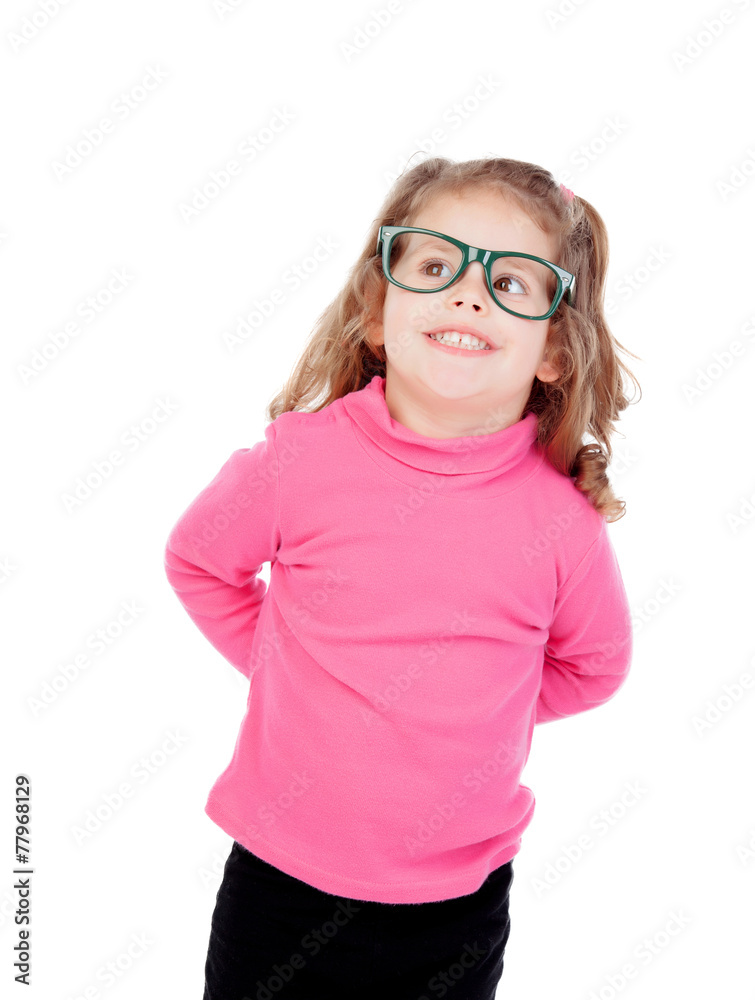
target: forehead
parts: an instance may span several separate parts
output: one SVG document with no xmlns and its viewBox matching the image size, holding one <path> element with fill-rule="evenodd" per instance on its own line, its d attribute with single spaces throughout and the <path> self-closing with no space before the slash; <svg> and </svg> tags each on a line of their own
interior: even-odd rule
<svg viewBox="0 0 755 1000">
<path fill-rule="evenodd" d="M 410 224 L 420 228 L 431 229 L 453 237 L 474 246 L 490 250 L 514 250 L 532 254 L 552 260 L 556 250 L 556 238 L 542 231 L 531 217 L 512 199 L 492 190 L 468 191 L 458 194 L 442 194 L 435 197 L 417 213 Z"/>
</svg>

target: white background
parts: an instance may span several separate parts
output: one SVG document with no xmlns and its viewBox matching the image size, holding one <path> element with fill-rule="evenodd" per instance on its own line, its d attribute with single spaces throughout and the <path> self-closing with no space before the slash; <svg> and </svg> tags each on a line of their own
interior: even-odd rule
<svg viewBox="0 0 755 1000">
<path fill-rule="evenodd" d="M 2 289 L 3 494 L 2 499 L 3 741 L 0 811 L 0 982 L 4 995 L 47 998 L 200 997 L 214 896 L 232 840 L 203 813 L 208 790 L 231 758 L 248 682 L 200 636 L 166 583 L 162 551 L 173 523 L 234 450 L 263 439 L 266 405 L 291 371 L 319 314 L 339 291 L 393 178 L 459 101 L 466 116 L 432 151 L 459 161 L 492 154 L 540 163 L 599 209 L 610 234 L 611 331 L 642 361 L 628 360 L 644 391 L 622 420 L 610 476 L 628 514 L 609 528 L 636 621 L 633 669 L 620 695 L 596 711 L 537 728 L 524 779 L 537 796 L 536 812 L 514 863 L 510 935 L 499 993 L 508 1000 L 703 997 L 751 998 L 755 837 L 752 767 L 755 694 L 750 686 L 728 701 L 726 687 L 755 676 L 752 637 L 755 487 L 750 410 L 753 369 L 752 233 L 755 163 L 755 129 L 748 111 L 755 13 L 746 4 L 585 2 L 556 4 L 401 2 L 383 27 L 368 23 L 386 4 L 236 2 L 222 12 L 209 0 L 71 0 L 63 5 L 12 1 L 2 6 L 0 274 Z M 13 984 L 13 788 L 18 772 L 30 774 L 33 794 L 33 987 Z M 338 246 L 235 352 L 222 337 L 323 239 Z M 69 682 L 63 674 L 98 628 L 114 627 L 123 602 L 134 602 L 140 613 Z M 180 208 L 233 157 L 243 164 L 240 174 L 188 222 Z M 117 447 L 125 461 L 70 510 L 64 497 Z M 78 164 L 57 173 L 55 164 L 107 115 L 115 126 Z M 262 133 L 278 108 L 292 118 L 250 161 L 236 152 L 244 138 Z M 124 781 L 133 793 L 91 833 L 75 833 Z M 107 283 L 119 269 L 132 277 L 105 305 Z M 56 350 L 52 339 L 76 318 L 81 333 Z M 90 323 L 76 310 L 98 293 L 103 305 Z M 142 425 L 144 438 L 133 451 L 121 443 L 131 425 Z M 613 809 L 609 832 L 599 835 L 592 820 L 601 809 Z M 570 862 L 566 853 L 586 834 L 592 846 Z M 482 77 L 495 83 L 485 100 L 471 98 Z M 101 977 L 107 962 L 122 967 L 112 986 Z M 159 749 L 172 732 L 184 741 L 166 756 Z M 632 806 L 620 805 L 632 782 L 643 790 Z M 134 776 L 141 758 L 153 761 L 148 781 Z M 149 422 L 160 401 L 171 402 L 162 422 Z M 125 118 L 116 112 L 124 93 L 135 105 Z M 684 920 L 671 936 L 663 929 L 676 913 Z"/>
</svg>

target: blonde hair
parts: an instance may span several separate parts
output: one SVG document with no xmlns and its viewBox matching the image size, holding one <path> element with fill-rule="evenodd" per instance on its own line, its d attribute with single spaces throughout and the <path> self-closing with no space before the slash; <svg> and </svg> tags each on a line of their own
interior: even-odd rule
<svg viewBox="0 0 755 1000">
<path fill-rule="evenodd" d="M 575 485 L 609 522 L 624 517 L 626 503 L 615 497 L 605 471 L 611 457 L 611 439 L 619 413 L 629 404 L 621 379 L 624 374 L 640 388 L 634 376 L 618 357 L 618 350 L 637 358 L 616 341 L 607 325 L 603 305 L 608 259 L 608 239 L 604 222 L 592 205 L 577 195 L 567 203 L 552 173 L 535 164 L 506 158 L 479 159 L 461 162 L 435 156 L 402 173 L 390 190 L 370 228 L 362 253 L 350 270 L 343 289 L 319 317 L 303 353 L 289 379 L 267 406 L 269 421 L 286 411 L 317 412 L 338 398 L 365 387 L 375 375 L 386 376 L 385 346 L 371 344 L 369 325 L 381 314 L 387 283 L 376 247 L 380 225 L 408 225 L 435 197 L 490 189 L 516 202 L 543 231 L 556 237 L 559 252 L 553 261 L 576 276 L 576 296 L 570 305 L 563 299 L 549 324 L 547 359 L 560 375 L 553 383 L 535 379 L 523 415 L 532 411 L 538 418 L 537 442 L 555 468 L 573 479 Z M 596 440 L 583 445 L 586 431 Z"/>
</svg>

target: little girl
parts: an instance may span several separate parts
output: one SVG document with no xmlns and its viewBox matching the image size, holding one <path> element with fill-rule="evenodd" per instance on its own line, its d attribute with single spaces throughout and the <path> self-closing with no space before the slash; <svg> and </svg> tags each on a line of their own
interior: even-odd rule
<svg viewBox="0 0 755 1000">
<path fill-rule="evenodd" d="M 264 441 L 235 451 L 175 524 L 165 550 L 165 573 L 179 600 L 208 641 L 251 682 L 232 760 L 210 790 L 205 812 L 234 840 L 216 899 L 205 969 L 204 1000 L 494 999 L 508 936 L 512 862 L 533 815 L 535 796 L 519 779 L 529 755 L 534 726 L 596 708 L 615 695 L 628 673 L 632 650 L 630 610 L 607 525 L 625 514 L 605 475 L 616 418 L 628 404 L 621 375 L 633 376 L 620 360 L 602 308 L 609 244 L 597 211 L 537 165 L 504 158 L 461 162 L 432 157 L 402 175 L 391 189 L 341 293 L 324 312 L 288 384 L 270 403 Z M 269 589 L 257 576 L 271 562 Z"/>
</svg>

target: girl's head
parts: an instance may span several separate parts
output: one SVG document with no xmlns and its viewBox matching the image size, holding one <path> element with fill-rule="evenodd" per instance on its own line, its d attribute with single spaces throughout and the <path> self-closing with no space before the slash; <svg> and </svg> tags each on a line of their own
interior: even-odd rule
<svg viewBox="0 0 755 1000">
<path fill-rule="evenodd" d="M 615 420 L 629 402 L 623 391 L 622 373 L 637 382 L 618 357 L 617 350 L 627 351 L 610 334 L 602 307 L 609 251 L 605 227 L 595 208 L 578 196 L 568 202 L 552 174 L 539 166 L 516 160 L 495 158 L 458 163 L 436 156 L 403 173 L 393 186 L 370 229 L 362 253 L 349 274 L 344 289 L 321 315 L 293 375 L 268 407 L 269 420 L 288 410 L 318 410 L 345 394 L 363 388 L 376 374 L 386 377 L 386 397 L 399 412 L 437 413 L 439 427 L 448 415 L 448 436 L 496 431 L 533 411 L 538 417 L 538 442 L 556 468 L 569 476 L 609 521 L 623 516 L 625 504 L 615 498 L 605 474 Z M 387 280 L 376 245 L 380 226 L 412 226 L 436 231 L 483 249 L 516 251 L 544 258 L 576 276 L 576 291 L 570 303 L 564 298 L 549 320 L 523 319 L 500 308 L 488 290 L 482 264 L 473 260 L 453 284 L 430 295 L 400 288 Z M 479 331 L 493 347 L 482 356 L 458 356 L 439 349 L 426 337 L 429 330 L 462 325 Z M 599 444 L 582 445 L 583 434 L 590 433 Z"/>
<path fill-rule="evenodd" d="M 497 300 L 523 314 L 545 314 L 556 289 L 556 275 L 547 268 L 528 258 L 495 258 L 491 264 L 492 296 L 481 260 L 473 260 L 448 288 L 421 294 L 388 282 L 379 316 L 370 325 L 370 343 L 383 346 L 386 357 L 386 397 L 392 415 L 421 433 L 445 438 L 498 430 L 521 419 L 535 378 L 554 382 L 558 373 L 546 359 L 548 321 L 536 322 L 504 310 Z M 413 226 L 452 237 L 480 250 L 512 250 L 552 260 L 557 252 L 556 239 L 539 228 L 518 203 L 487 186 L 455 193 L 438 193 L 413 215 Z M 428 234 L 399 234 L 390 244 L 390 274 L 404 284 L 435 289 L 452 278 L 463 260 L 460 248 Z M 459 354 L 437 348 L 427 335 L 443 329 L 472 334 L 488 342 L 488 348 Z M 540 288 L 548 303 L 537 305 Z"/>
</svg>

